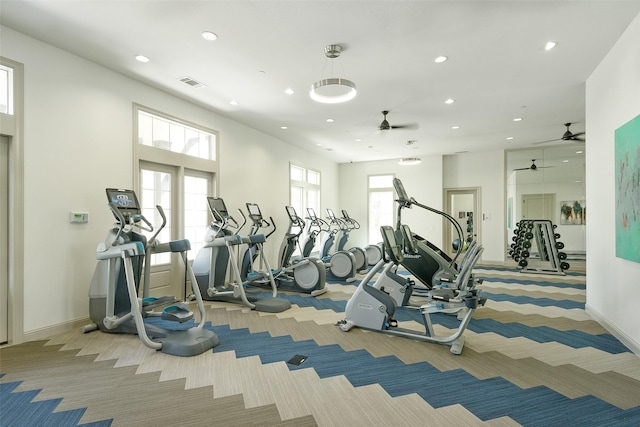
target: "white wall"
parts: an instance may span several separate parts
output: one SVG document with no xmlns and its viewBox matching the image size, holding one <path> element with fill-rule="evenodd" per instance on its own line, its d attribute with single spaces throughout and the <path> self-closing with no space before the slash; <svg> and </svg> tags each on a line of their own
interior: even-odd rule
<svg viewBox="0 0 640 427">
<path fill-rule="evenodd" d="M 474 225 L 481 226 L 481 242 L 485 249 L 482 256 L 482 261 L 503 263 L 505 259 L 506 220 L 505 213 L 506 205 L 505 198 L 504 151 L 492 151 L 468 153 L 449 156 L 444 156 L 443 163 L 443 186 L 448 189 L 477 187 L 481 188 L 478 218 L 474 218 Z"/>
<path fill-rule="evenodd" d="M 594 317 L 607 326 L 624 342 L 640 355 L 640 313 L 637 296 L 640 292 L 640 264 L 615 257 L 615 194 L 614 131 L 640 113 L 640 14 L 631 24 L 616 44 L 588 79 L 586 83 L 586 125 L 587 200 L 589 212 L 587 226 L 587 309 Z"/>
<path fill-rule="evenodd" d="M 132 121 L 134 102 L 219 131 L 221 143 L 219 189 L 232 210 L 250 201 L 259 203 L 265 215 L 274 217 L 281 228 L 267 248 L 273 261 L 288 222 L 284 208 L 289 201 L 289 160 L 304 166 L 308 158 L 313 158 L 313 167 L 322 172 L 323 204 L 338 204 L 338 167 L 335 163 L 299 149 L 212 112 L 113 72 L 105 68 L 1 26 L 2 56 L 23 63 L 25 72 L 24 179 L 25 264 L 24 279 L 24 332 L 28 334 L 49 327 L 88 317 L 88 288 L 96 262 L 94 252 L 97 244 L 103 240 L 114 219 L 106 208 L 105 187 L 132 187 L 134 168 L 132 157 L 133 130 Z M 68 214 L 73 210 L 89 212 L 89 224 L 68 224 Z"/>
<path fill-rule="evenodd" d="M 339 201 L 340 206 L 332 207 L 336 213 L 345 208 L 351 217 L 357 220 L 362 226 L 360 230 L 351 231 L 348 246 L 366 246 L 367 240 L 368 175 L 392 174 L 401 180 L 409 196 L 414 198 L 420 203 L 441 210 L 443 201 L 442 190 L 442 156 L 421 156 L 422 161 L 419 165 L 407 166 L 398 165 L 397 160 L 365 162 L 359 162 L 339 165 L 340 196 Z M 410 209 L 403 209 L 402 216 L 402 222 L 409 225 L 412 231 L 426 238 L 437 246 L 442 248 L 442 217 L 428 211 L 415 207 Z"/>
</svg>

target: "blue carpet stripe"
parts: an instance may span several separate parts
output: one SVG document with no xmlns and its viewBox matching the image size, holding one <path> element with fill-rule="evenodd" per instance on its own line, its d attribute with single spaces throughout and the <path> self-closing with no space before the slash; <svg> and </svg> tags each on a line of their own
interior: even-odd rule
<svg viewBox="0 0 640 427">
<path fill-rule="evenodd" d="M 0 412 L 2 415 L 1 426 L 19 427 L 46 426 L 50 427 L 63 426 L 74 426 L 107 427 L 112 424 L 112 419 L 93 423 L 78 424 L 85 412 L 87 408 L 54 412 L 62 400 L 62 398 L 51 399 L 33 402 L 33 400 L 40 393 L 41 389 L 18 392 L 13 391 L 19 386 L 21 382 L 12 382 L 0 384 Z"/>
<path fill-rule="evenodd" d="M 545 386 L 523 389 L 502 378 L 479 380 L 461 369 L 442 372 L 425 362 L 407 365 L 395 356 L 373 357 L 366 350 L 346 351 L 336 344 L 320 346 L 312 340 L 295 341 L 289 336 L 271 337 L 267 332 L 251 333 L 246 329 L 230 330 L 228 326 L 213 327 L 222 342 L 214 351 L 219 352 L 233 350 L 237 357 L 259 356 L 262 363 L 285 362 L 294 355 L 301 354 L 309 358 L 300 366 L 287 365 L 291 370 L 311 368 L 322 378 L 344 375 L 355 387 L 378 383 L 393 397 L 416 393 L 435 408 L 457 404 L 461 404 L 481 419 L 486 420 L 504 416 L 509 416 L 521 424 L 529 426 L 568 425 L 588 425 L 589 414 L 598 414 L 599 426 L 601 420 L 615 420 L 617 426 L 640 426 L 640 407 L 625 411 L 591 396 L 571 400 Z M 537 411 L 533 409 L 537 404 L 545 409 Z"/>
<path fill-rule="evenodd" d="M 585 303 L 571 300 L 558 300 L 547 298 L 535 298 L 527 296 L 514 296 L 506 294 L 495 293 L 482 289 L 482 296 L 485 296 L 494 301 L 507 301 L 519 304 L 530 304 L 545 307 L 549 307 L 551 306 L 566 309 L 580 309 L 584 310 L 585 306 Z"/>
</svg>

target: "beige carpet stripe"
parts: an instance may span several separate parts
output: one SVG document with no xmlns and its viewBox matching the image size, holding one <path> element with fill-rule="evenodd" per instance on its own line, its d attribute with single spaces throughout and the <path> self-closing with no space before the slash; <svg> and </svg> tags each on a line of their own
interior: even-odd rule
<svg viewBox="0 0 640 427">
<path fill-rule="evenodd" d="M 506 270 L 495 270 L 480 268 L 474 268 L 473 272 L 477 277 L 481 278 L 485 277 L 509 279 L 515 281 L 522 280 L 539 281 L 563 283 L 578 285 L 587 283 L 584 275 L 558 275 L 542 274 L 520 273 L 516 270 L 512 271 Z"/>
</svg>

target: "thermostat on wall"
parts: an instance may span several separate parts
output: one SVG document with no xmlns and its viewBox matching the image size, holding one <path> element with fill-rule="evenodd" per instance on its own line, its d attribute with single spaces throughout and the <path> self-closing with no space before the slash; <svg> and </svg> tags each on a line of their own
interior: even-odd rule
<svg viewBox="0 0 640 427">
<path fill-rule="evenodd" d="M 72 223 L 86 223 L 88 222 L 89 214 L 86 212 L 70 212 L 69 215 L 69 222 Z"/>
</svg>

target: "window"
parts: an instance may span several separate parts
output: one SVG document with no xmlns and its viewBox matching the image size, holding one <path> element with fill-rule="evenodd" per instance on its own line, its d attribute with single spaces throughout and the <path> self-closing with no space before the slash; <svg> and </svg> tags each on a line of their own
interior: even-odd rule
<svg viewBox="0 0 640 427">
<path fill-rule="evenodd" d="M 160 205 L 165 213 L 168 222 L 158 238 L 160 242 L 187 238 L 192 246 L 187 255 L 189 260 L 193 260 L 202 247 L 205 234 L 210 221 L 206 196 L 215 196 L 215 187 L 218 168 L 217 153 L 218 132 L 139 106 L 135 105 L 135 134 L 137 138 L 134 155 L 138 170 L 136 176 L 138 192 L 144 215 L 155 227 L 161 224 L 162 220 L 155 206 Z M 152 256 L 151 286 L 152 294 L 159 295 L 179 295 L 184 288 L 180 284 L 185 282 L 184 269 L 178 256 L 170 253 L 161 253 Z"/>
<path fill-rule="evenodd" d="M 138 116 L 138 129 L 139 143 L 148 146 L 154 147 L 173 152 L 208 160 L 216 160 L 215 151 L 216 153 L 216 135 L 164 117 L 140 110 Z"/>
<path fill-rule="evenodd" d="M 389 225 L 394 226 L 395 210 L 394 200 L 393 175 L 372 175 L 368 177 L 368 240 L 370 244 L 375 244 L 381 241 L 380 227 L 383 225 Z"/>
<path fill-rule="evenodd" d="M 191 250 L 189 254 L 189 259 L 194 259 L 198 251 L 203 247 L 205 234 L 203 224 L 208 224 L 209 220 L 209 213 L 206 199 L 209 194 L 209 180 L 207 176 L 197 176 L 196 172 L 187 171 L 184 178 L 184 206 L 185 230 L 184 237 L 190 241 L 191 245 Z"/>
<path fill-rule="evenodd" d="M 155 229 L 162 223 L 162 219 L 155 205 L 160 205 L 167 219 L 167 224 L 157 237 L 160 242 L 166 242 L 171 240 L 171 174 L 164 172 L 145 169 L 140 169 L 140 201 L 142 214 L 154 227 L 154 232 L 144 232 L 148 239 L 155 233 Z M 153 254 L 151 260 L 151 265 L 166 264 L 171 262 L 169 253 Z"/>
<path fill-rule="evenodd" d="M 305 217 L 307 208 L 313 208 L 317 213 L 320 212 L 320 191 L 321 189 L 320 172 L 294 165 L 290 165 L 290 202 L 300 217 Z"/>
<path fill-rule="evenodd" d="M 14 103 L 13 98 L 13 69 L 4 65 L 0 65 L 0 112 L 5 114 L 12 115 L 14 114 L 13 107 Z"/>
<path fill-rule="evenodd" d="M 313 208 L 316 213 L 320 213 L 321 176 L 320 172 L 291 164 L 290 167 L 290 203 L 296 211 L 297 215 L 303 218 L 307 215 L 307 208 Z M 316 242 L 316 246 L 312 251 L 317 251 L 320 243 L 319 238 Z M 306 229 L 302 236 L 301 240 L 306 240 Z M 299 255 L 299 248 L 297 248 L 293 255 Z"/>
</svg>

